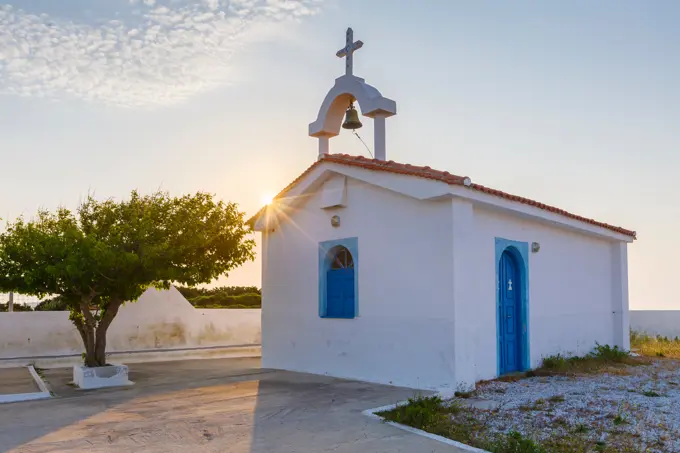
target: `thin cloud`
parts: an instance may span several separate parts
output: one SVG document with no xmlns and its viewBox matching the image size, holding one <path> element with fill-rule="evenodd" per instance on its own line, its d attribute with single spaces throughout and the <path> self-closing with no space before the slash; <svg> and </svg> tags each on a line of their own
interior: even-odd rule
<svg viewBox="0 0 680 453">
<path fill-rule="evenodd" d="M 110 20 L 100 25 L 78 23 L 42 14 L 33 14 L 9 5 L 0 5 L 0 95 L 13 95 L 56 98 L 70 96 L 86 100 L 131 107 L 173 104 L 228 82 L 233 69 L 232 57 L 258 30 L 316 14 L 322 0 L 200 0 L 188 1 L 168 0 L 130 0 L 124 19 Z"/>
</svg>

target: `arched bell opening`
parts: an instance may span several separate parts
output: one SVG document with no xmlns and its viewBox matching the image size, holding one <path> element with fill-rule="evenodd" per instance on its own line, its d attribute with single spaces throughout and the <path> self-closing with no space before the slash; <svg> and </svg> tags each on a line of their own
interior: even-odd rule
<svg viewBox="0 0 680 453">
<path fill-rule="evenodd" d="M 363 115 L 360 100 L 350 93 L 342 93 L 334 98 L 327 111 L 323 127 L 324 135 L 330 137 L 338 135 L 341 131 L 343 125 L 348 115 L 348 111 L 352 105 L 356 113 L 356 119 L 359 120 L 359 114 Z"/>
</svg>

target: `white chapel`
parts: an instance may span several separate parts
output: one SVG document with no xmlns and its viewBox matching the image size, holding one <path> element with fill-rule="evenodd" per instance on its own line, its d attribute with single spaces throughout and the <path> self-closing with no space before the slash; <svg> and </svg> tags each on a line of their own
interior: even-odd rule
<svg viewBox="0 0 680 453">
<path fill-rule="evenodd" d="M 471 386 L 477 381 L 536 367 L 544 356 L 560 353 L 586 354 L 598 343 L 629 349 L 627 244 L 634 241 L 637 233 L 475 183 L 474 178 L 388 160 L 386 119 L 397 114 L 396 103 L 353 74 L 353 53 L 364 45 L 347 29 L 346 46 L 336 54 L 346 60 L 346 74 L 338 78 L 322 102 L 317 118 L 309 125 L 309 135 L 318 139 L 319 157 L 250 221 L 255 230 L 262 233 L 262 366 L 423 389 L 445 390 Z M 361 127 L 357 106 L 363 116 L 373 120 L 375 159 L 332 153 L 329 141 L 342 130 Z"/>
</svg>

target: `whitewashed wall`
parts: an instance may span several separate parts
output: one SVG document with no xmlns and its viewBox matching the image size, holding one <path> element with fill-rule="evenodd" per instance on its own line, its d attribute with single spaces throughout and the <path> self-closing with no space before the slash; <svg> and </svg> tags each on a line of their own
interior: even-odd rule
<svg viewBox="0 0 680 453">
<path fill-rule="evenodd" d="M 619 274 L 615 272 L 614 258 L 615 250 L 620 244 L 501 213 L 475 206 L 474 223 L 477 234 L 473 245 L 477 252 L 471 269 L 477 274 L 474 280 L 476 298 L 475 313 L 478 318 L 476 342 L 476 379 L 493 378 L 497 374 L 496 305 L 495 237 L 530 243 L 540 242 L 540 252 L 529 254 L 529 325 L 530 359 L 532 367 L 539 365 L 543 357 L 558 353 L 584 354 L 591 351 L 596 343 L 621 346 L 621 335 L 616 324 L 621 322 L 620 316 L 614 313 L 620 300 L 615 292 L 616 283 L 620 285 Z"/>
<path fill-rule="evenodd" d="M 652 335 L 660 335 L 672 338 L 680 335 L 680 310 L 631 310 L 630 315 L 630 321 L 631 329 L 635 331 L 642 332 Z"/>
<path fill-rule="evenodd" d="M 124 304 L 109 329 L 107 337 L 107 352 L 114 352 L 210 346 L 255 345 L 261 342 L 260 309 L 195 309 L 174 287 L 167 291 L 148 290 L 136 303 Z M 68 312 L 16 312 L 12 313 L 0 313 L 0 359 L 19 357 L 52 356 L 58 355 L 79 354 L 83 351 L 82 341 L 74 326 L 68 319 Z"/>
<path fill-rule="evenodd" d="M 263 234 L 263 366 L 414 387 L 442 387 L 454 382 L 451 290 L 452 260 L 451 236 L 452 220 L 450 201 L 422 202 L 351 179 L 347 188 L 347 208 L 324 210 L 320 208 L 322 198 L 318 192 L 307 199 L 304 209 L 296 209 L 290 222 L 283 223 L 275 232 Z M 320 318 L 318 304 L 318 242 L 350 237 L 358 237 L 359 268 L 358 295 L 358 318 L 351 320 Z M 341 217 L 341 225 L 337 228 L 331 227 L 330 220 L 335 213 Z"/>
<path fill-rule="evenodd" d="M 592 350 L 596 343 L 625 346 L 623 331 L 627 332 L 627 281 L 624 274 L 625 244 L 588 235 L 483 207 L 465 200 L 442 198 L 438 201 L 420 201 L 348 177 L 346 208 L 322 210 L 324 185 L 310 195 L 304 195 L 305 206 L 292 209 L 289 220 L 277 225 L 274 232 L 263 233 L 263 366 L 414 387 L 446 389 L 497 376 L 495 237 L 542 245 L 539 253 L 529 255 L 530 363 L 536 367 L 546 355 L 558 353 L 584 354 Z M 355 320 L 321 319 L 318 313 L 318 242 L 358 236 L 359 271 L 358 294 L 359 315 Z M 333 229 L 329 218 L 339 214 L 342 225 Z M 410 184 L 423 181 L 395 179 L 386 182 Z M 325 186 L 339 186 L 332 179 Z"/>
</svg>

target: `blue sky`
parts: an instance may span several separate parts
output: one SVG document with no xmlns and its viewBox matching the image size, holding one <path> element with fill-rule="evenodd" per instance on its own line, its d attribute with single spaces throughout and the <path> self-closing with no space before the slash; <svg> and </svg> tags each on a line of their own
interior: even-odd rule
<svg viewBox="0 0 680 453">
<path fill-rule="evenodd" d="M 474 181 L 638 231 L 639 239 L 629 247 L 631 306 L 638 308 L 680 308 L 675 285 L 679 247 L 675 241 L 680 223 L 680 153 L 680 3 L 670 0 L 588 2 L 393 0 L 0 0 L 0 217 L 6 219 L 35 212 L 39 207 L 74 206 L 89 190 L 102 197 L 122 197 L 135 188 L 148 192 L 162 187 L 177 195 L 203 189 L 238 203 L 250 214 L 259 208 L 264 195 L 276 193 L 316 159 L 316 141 L 305 134 L 327 90 L 345 66 L 334 54 L 343 44 L 347 25 L 366 45 L 355 54 L 355 72 L 397 102 L 399 114 L 388 120 L 388 158 L 468 175 Z M 260 284 L 259 260 L 232 273 L 227 284 Z M 365 155 L 366 151 L 357 139 L 346 133 L 331 141 L 331 151 Z M 369 128 L 360 130 L 369 144 L 372 140 Z"/>
</svg>

